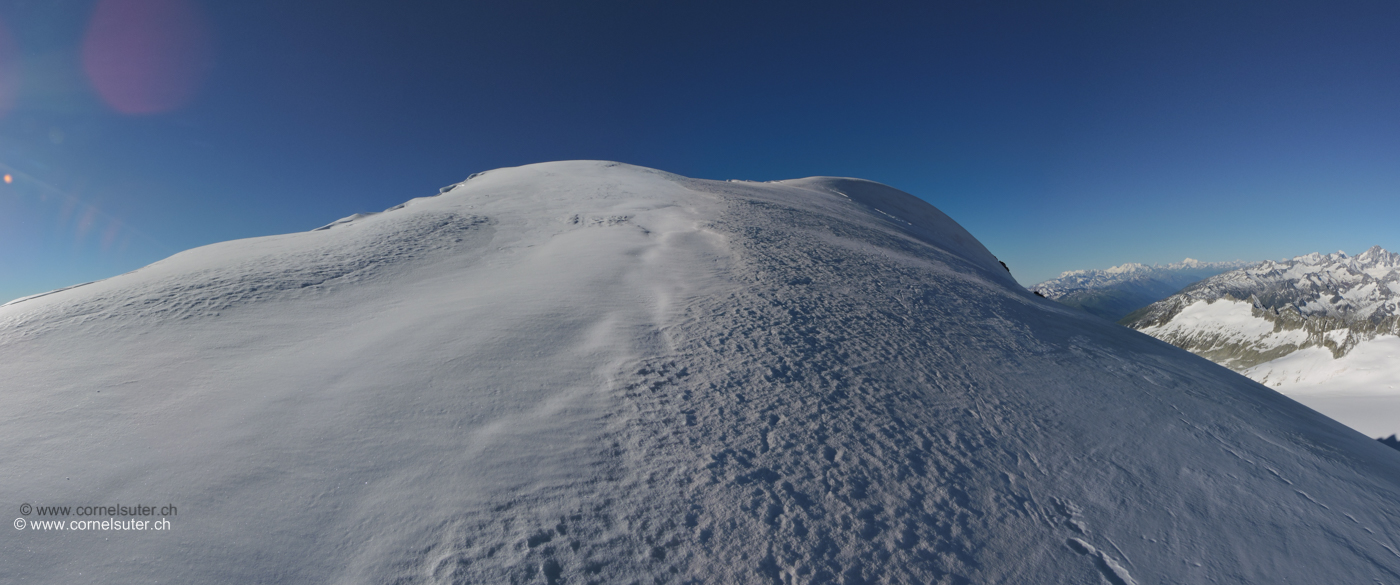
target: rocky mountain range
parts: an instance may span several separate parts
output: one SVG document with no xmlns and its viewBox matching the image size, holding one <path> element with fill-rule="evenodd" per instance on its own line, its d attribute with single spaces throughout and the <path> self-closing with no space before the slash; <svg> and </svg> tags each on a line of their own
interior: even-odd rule
<svg viewBox="0 0 1400 585">
<path fill-rule="evenodd" d="M 1307 347 L 1324 347 L 1339 359 L 1358 345 L 1379 335 L 1400 333 L 1400 255 L 1376 246 L 1356 256 L 1314 253 L 1282 261 L 1268 261 L 1205 279 L 1168 298 L 1141 309 L 1123 319 L 1123 323 L 1240 371 Z M 1197 318 L 1202 312 L 1225 313 L 1225 308 L 1205 309 L 1219 300 L 1228 303 L 1231 317 L 1213 322 Z M 1245 331 L 1243 314 L 1267 324 L 1267 331 L 1257 327 Z"/>
<path fill-rule="evenodd" d="M 1210 277 L 1122 319 L 1122 323 L 1224 365 L 1375 435 L 1400 431 L 1400 343 L 1400 255 L 1377 246 L 1352 257 L 1343 252 L 1328 254 L 1314 253 L 1280 261 L 1269 261 Z"/>
</svg>

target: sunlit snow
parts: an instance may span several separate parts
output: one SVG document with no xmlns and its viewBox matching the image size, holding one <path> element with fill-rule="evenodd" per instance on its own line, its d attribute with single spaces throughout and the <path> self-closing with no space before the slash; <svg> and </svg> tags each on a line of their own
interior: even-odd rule
<svg viewBox="0 0 1400 585">
<path fill-rule="evenodd" d="M 883 185 L 853 179 L 815 178 L 769 183 L 703 181 L 622 164 L 581 161 L 496 170 L 382 213 L 347 218 L 318 231 L 229 242 L 191 250 L 128 274 L 0 307 L 0 490 L 7 506 L 178 504 L 170 532 L 13 531 L 0 541 L 0 567 L 14 582 L 338 583 L 1363 583 L 1396 581 L 1400 565 L 1400 454 L 1263 386 L 1165 343 L 1030 294 L 974 237 L 929 204 Z"/>
</svg>

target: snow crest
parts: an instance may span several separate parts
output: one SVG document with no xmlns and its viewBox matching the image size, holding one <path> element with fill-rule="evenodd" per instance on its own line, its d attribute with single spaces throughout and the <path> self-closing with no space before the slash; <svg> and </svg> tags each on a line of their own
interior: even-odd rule
<svg viewBox="0 0 1400 585">
<path fill-rule="evenodd" d="M 1158 341 L 1036 297 L 1020 287 L 977 240 L 934 207 L 887 186 L 853 179 L 815 178 L 769 183 L 703 181 L 616 163 L 580 161 L 495 170 L 384 213 L 337 222 L 330 229 L 202 247 L 120 277 L 1 307 L 0 488 L 17 505 L 177 504 L 176 534 L 16 532 L 0 542 L 0 561 L 18 582 L 75 582 L 95 573 L 113 582 L 578 583 L 970 583 L 1206 583 L 1394 581 L 1400 574 L 1400 460 L 1394 452 L 1248 380 Z"/>
</svg>

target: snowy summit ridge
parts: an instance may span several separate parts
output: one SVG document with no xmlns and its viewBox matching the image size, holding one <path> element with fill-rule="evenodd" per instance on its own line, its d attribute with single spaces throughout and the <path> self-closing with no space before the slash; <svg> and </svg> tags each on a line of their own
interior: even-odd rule
<svg viewBox="0 0 1400 585">
<path fill-rule="evenodd" d="M 1142 583 L 1373 582 L 1400 576 L 1400 460 L 1393 451 L 1255 383 L 1146 336 L 1039 298 L 1017 285 L 986 248 L 937 208 L 893 188 L 857 179 L 813 178 L 767 183 L 710 182 L 617 163 L 573 161 L 496 170 L 386 212 L 347 219 L 322 230 L 229 242 L 188 251 L 128 274 L 0 307 L 0 489 L 12 504 L 84 506 L 128 502 L 179 505 L 171 534 L 18 530 L 0 541 L 0 563 L 16 581 L 67 583 L 98 574 L 113 582 L 572 583 L 854 583 L 871 582 Z"/>
</svg>

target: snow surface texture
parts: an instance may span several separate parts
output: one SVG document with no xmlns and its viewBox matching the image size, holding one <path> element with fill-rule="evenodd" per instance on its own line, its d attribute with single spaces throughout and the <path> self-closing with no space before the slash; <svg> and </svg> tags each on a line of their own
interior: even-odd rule
<svg viewBox="0 0 1400 585">
<path fill-rule="evenodd" d="M 927 203 L 888 187 L 855 179 L 815 178 L 768 183 L 702 181 L 616 163 L 564 162 L 490 171 L 436 196 L 311 232 L 223 243 L 183 253 L 135 272 L 0 307 L 0 490 L 7 506 L 176 504 L 170 532 L 16 531 L 0 541 L 0 566 L 13 582 L 333 583 L 1360 583 L 1400 581 L 1400 454 L 1249 380 L 1161 341 L 1037 297 L 1022 289 L 974 237 Z"/>
<path fill-rule="evenodd" d="M 1278 262 L 1269 261 L 1209 278 L 1124 319 L 1125 324 L 1225 365 L 1371 435 L 1382 436 L 1400 432 L 1400 306 L 1400 255 L 1375 247 L 1352 258 L 1343 253 L 1312 254 Z"/>
<path fill-rule="evenodd" d="M 1078 270 L 1064 272 L 1057 278 L 1034 285 L 1031 289 L 1046 297 L 1112 321 L 1117 321 L 1136 310 L 1171 296 L 1189 284 L 1228 271 L 1255 264 L 1243 261 L 1203 262 L 1188 258 L 1180 262 L 1166 265 L 1130 263 L 1103 270 Z"/>
</svg>

